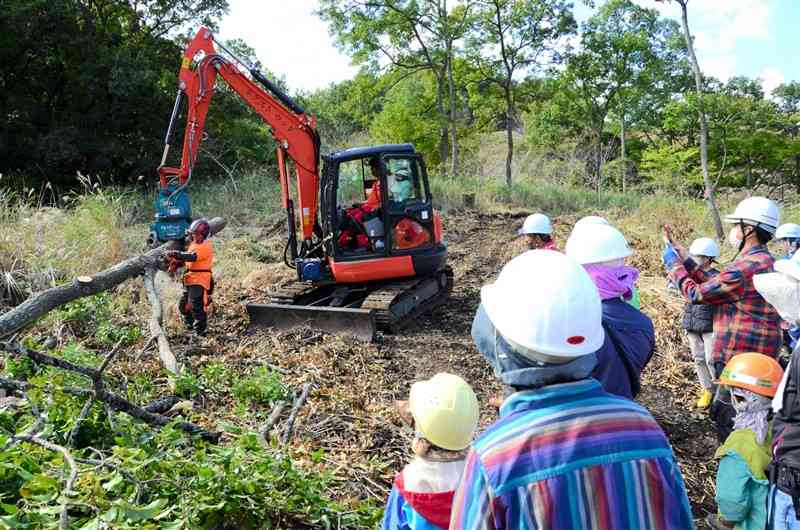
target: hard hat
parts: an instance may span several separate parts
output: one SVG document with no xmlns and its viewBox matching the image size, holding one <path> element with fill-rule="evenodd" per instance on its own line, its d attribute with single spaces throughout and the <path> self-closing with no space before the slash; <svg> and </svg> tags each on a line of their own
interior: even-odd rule
<svg viewBox="0 0 800 530">
<path fill-rule="evenodd" d="M 718 243 L 713 239 L 706 237 L 700 237 L 702 238 L 695 239 L 690 246 L 689 251 L 690 254 L 695 256 L 718 257 L 720 254 L 720 248 Z"/>
<path fill-rule="evenodd" d="M 459 376 L 447 373 L 438 373 L 428 380 L 415 383 L 410 387 L 409 408 L 415 423 L 415 428 L 423 437 L 436 446 L 448 450 L 457 451 L 468 447 L 478 423 L 479 413 L 478 401 L 472 388 Z"/>
<path fill-rule="evenodd" d="M 575 223 L 574 228 L 585 225 L 590 224 L 596 224 L 611 225 L 604 217 L 593 215 L 589 215 L 591 216 L 586 216 L 580 219 Z"/>
<path fill-rule="evenodd" d="M 408 168 L 399 168 L 393 172 L 394 175 L 402 177 L 404 179 L 406 179 L 410 177 L 410 172 Z"/>
<path fill-rule="evenodd" d="M 800 249 L 794 253 L 790 259 L 784 259 L 778 260 L 774 263 L 773 267 L 775 271 L 791 277 L 796 280 L 800 281 Z"/>
<path fill-rule="evenodd" d="M 778 272 L 753 275 L 753 283 L 756 290 L 779 314 L 783 320 L 792 323 L 800 320 L 800 249 L 789 259 L 778 260 L 774 264 L 774 269 Z"/>
<path fill-rule="evenodd" d="M 793 223 L 787 223 L 779 226 L 776 231 L 774 237 L 776 240 L 787 239 L 800 239 L 800 225 Z"/>
<path fill-rule="evenodd" d="M 601 302 L 595 285 L 583 267 L 565 255 L 551 250 L 531 250 L 516 257 L 506 264 L 495 282 L 481 288 L 481 301 L 488 316 L 497 331 L 522 355 L 529 359 L 542 360 L 535 353 L 561 358 L 565 361 L 595 352 L 603 345 L 604 337 Z"/>
<path fill-rule="evenodd" d="M 723 385 L 745 389 L 764 396 L 774 397 L 783 375 L 783 370 L 776 360 L 766 355 L 758 353 L 742 353 L 735 356 L 728 361 L 721 375 L 719 382 Z"/>
<path fill-rule="evenodd" d="M 204 238 L 207 238 L 210 231 L 210 226 L 207 220 L 203 218 L 193 221 L 187 230 L 187 233 L 191 234 L 198 233 Z"/>
<path fill-rule="evenodd" d="M 567 255 L 575 260 L 581 265 L 606 262 L 625 258 L 631 255 L 632 251 L 622 233 L 613 226 L 596 223 L 591 223 L 575 227 L 566 243 L 565 251 Z"/>
<path fill-rule="evenodd" d="M 537 213 L 528 216 L 525 220 L 522 228 L 518 230 L 518 235 L 539 234 L 552 235 L 552 227 L 550 219 L 545 214 Z"/>
<path fill-rule="evenodd" d="M 780 213 L 778 205 L 773 201 L 764 197 L 751 197 L 741 201 L 737 206 L 734 213 L 726 216 L 725 221 L 729 223 L 742 223 L 761 228 L 769 233 L 774 234 L 780 223 Z"/>
</svg>

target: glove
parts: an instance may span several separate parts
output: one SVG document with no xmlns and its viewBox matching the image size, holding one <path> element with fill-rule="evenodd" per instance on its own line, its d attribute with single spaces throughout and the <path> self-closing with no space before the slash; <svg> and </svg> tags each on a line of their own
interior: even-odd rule
<svg viewBox="0 0 800 530">
<path fill-rule="evenodd" d="M 679 259 L 679 257 L 677 253 L 671 245 L 667 245 L 664 250 L 662 254 L 662 261 L 667 268 L 671 268 Z"/>
</svg>

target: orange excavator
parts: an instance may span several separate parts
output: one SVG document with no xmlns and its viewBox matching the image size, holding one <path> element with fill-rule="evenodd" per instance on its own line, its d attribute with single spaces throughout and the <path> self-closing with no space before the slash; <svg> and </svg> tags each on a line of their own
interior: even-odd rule
<svg viewBox="0 0 800 530">
<path fill-rule="evenodd" d="M 270 287 L 268 303 L 251 303 L 246 306 L 252 326 L 284 329 L 307 325 L 327 331 L 373 340 L 377 329 L 393 332 L 405 327 L 416 317 L 444 301 L 452 288 L 452 269 L 446 264 L 447 248 L 443 241 L 440 214 L 434 210 L 424 161 L 410 143 L 353 148 L 321 156 L 315 118 L 254 67 L 250 67 L 219 43 L 209 29 L 202 27 L 186 48 L 180 70 L 178 91 L 167 131 L 162 161 L 158 169 L 160 183 L 150 240 L 155 243 L 182 239 L 192 216 L 188 192 L 216 82 L 221 77 L 268 125 L 277 144 L 278 177 L 287 224 L 284 263 L 297 271 L 295 281 Z M 180 168 L 165 166 L 178 117 L 185 104 L 187 121 Z"/>
</svg>

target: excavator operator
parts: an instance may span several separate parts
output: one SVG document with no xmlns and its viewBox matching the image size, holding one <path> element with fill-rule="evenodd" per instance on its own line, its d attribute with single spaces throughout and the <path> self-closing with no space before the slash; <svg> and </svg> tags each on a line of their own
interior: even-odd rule
<svg viewBox="0 0 800 530">
<path fill-rule="evenodd" d="M 377 157 L 369 160 L 372 178 L 370 190 L 365 201 L 350 208 L 345 211 L 345 219 L 340 228 L 339 245 L 342 249 L 353 251 L 370 248 L 370 238 L 365 224 L 374 219 L 380 219 L 380 209 L 382 205 L 380 175 L 380 161 Z"/>
</svg>

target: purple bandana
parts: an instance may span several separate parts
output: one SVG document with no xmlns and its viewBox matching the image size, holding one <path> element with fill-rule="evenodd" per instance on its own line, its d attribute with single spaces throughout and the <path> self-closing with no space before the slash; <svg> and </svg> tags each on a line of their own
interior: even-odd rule
<svg viewBox="0 0 800 530">
<path fill-rule="evenodd" d="M 591 264 L 583 266 L 592 279 L 598 290 L 601 300 L 605 300 L 622 297 L 626 300 L 631 299 L 633 287 L 639 277 L 639 271 L 635 268 L 627 266 L 620 266 L 610 267 L 602 265 Z"/>
</svg>

